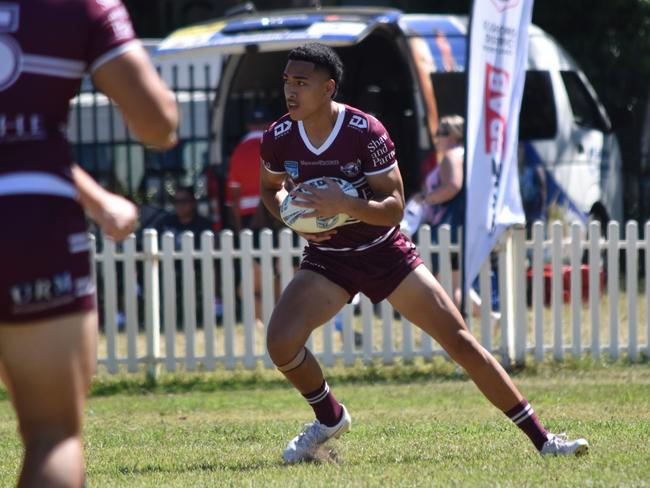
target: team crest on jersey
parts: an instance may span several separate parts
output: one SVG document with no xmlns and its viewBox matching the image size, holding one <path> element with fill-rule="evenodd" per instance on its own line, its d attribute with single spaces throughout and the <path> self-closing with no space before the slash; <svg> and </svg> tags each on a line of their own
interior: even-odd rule
<svg viewBox="0 0 650 488">
<path fill-rule="evenodd" d="M 368 128 L 368 122 L 366 118 L 359 115 L 353 114 L 348 124 L 348 126 L 349 126 L 362 130 L 364 130 Z"/>
<path fill-rule="evenodd" d="M 360 170 L 361 163 L 358 159 L 357 161 L 355 161 L 343 164 L 340 168 L 342 172 L 345 176 L 350 178 L 355 177 L 359 174 Z"/>
<path fill-rule="evenodd" d="M 299 165 L 298 161 L 284 161 L 284 164 L 285 170 L 290 177 L 294 180 L 298 179 L 299 173 Z"/>
<path fill-rule="evenodd" d="M 292 122 L 288 120 L 286 121 L 276 125 L 273 130 L 275 139 L 277 139 L 288 132 L 290 130 L 292 123 Z"/>
</svg>

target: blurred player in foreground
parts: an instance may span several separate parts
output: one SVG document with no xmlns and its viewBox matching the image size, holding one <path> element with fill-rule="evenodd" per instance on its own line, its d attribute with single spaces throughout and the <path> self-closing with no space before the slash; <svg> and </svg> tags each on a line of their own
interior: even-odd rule
<svg viewBox="0 0 650 488">
<path fill-rule="evenodd" d="M 345 195 L 335 183 L 323 188 L 311 188 L 302 206 L 313 209 L 315 216 L 331 216 L 344 212 L 356 221 L 326 232 L 302 235 L 308 242 L 300 268 L 279 299 L 268 325 L 267 346 L 271 357 L 278 368 L 299 391 L 314 410 L 316 420 L 289 442 L 284 452 L 284 462 L 293 463 L 312 459 L 321 445 L 349 430 L 352 420 L 345 407 L 334 397 L 318 363 L 305 344 L 312 331 L 329 320 L 360 290 L 376 303 L 386 298 L 405 318 L 432 336 L 467 373 L 490 402 L 507 415 L 531 440 L 542 455 L 569 455 L 586 453 L 589 445 L 585 439 L 569 440 L 565 436 L 548 433 L 500 364 L 471 335 L 455 305 L 422 262 L 412 242 L 398 230 L 404 207 L 403 185 L 392 140 L 379 120 L 357 109 L 334 101 L 342 76 L 342 64 L 335 52 L 323 45 L 314 43 L 297 48 L 290 53 L 284 72 L 284 89 L 288 113 L 270 126 L 263 136 L 262 147 L 261 197 L 268 209 L 279 219 L 279 206 L 287 193 L 283 183 L 288 176 L 296 184 L 317 177 L 338 177 L 350 181 L 358 190 L 360 198 Z"/>
<path fill-rule="evenodd" d="M 73 162 L 65 133 L 70 100 L 77 92 L 83 75 L 89 72 L 96 86 L 118 104 L 131 130 L 143 143 L 162 149 L 174 146 L 178 113 L 173 97 L 158 77 L 141 45 L 136 41 L 127 11 L 119 0 L 34 0 L 27 2 L 0 2 L 0 220 L 4 229 L 0 243 L 0 372 L 16 411 L 25 451 L 18 483 L 20 487 L 78 487 L 84 483 L 81 429 L 86 395 L 95 366 L 97 319 L 84 209 L 113 240 L 125 239 L 136 223 L 136 207 L 124 198 L 106 191 Z"/>
</svg>

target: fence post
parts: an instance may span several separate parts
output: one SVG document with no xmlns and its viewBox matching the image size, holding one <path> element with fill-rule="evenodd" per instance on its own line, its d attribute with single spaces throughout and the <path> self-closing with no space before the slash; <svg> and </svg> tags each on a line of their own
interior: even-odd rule
<svg viewBox="0 0 650 488">
<path fill-rule="evenodd" d="M 582 351 L 582 270 L 581 266 L 582 256 L 582 241 L 581 232 L 582 228 L 579 222 L 573 222 L 570 228 L 571 239 L 570 244 L 571 273 L 570 280 L 571 309 L 572 331 L 572 351 L 574 359 L 580 359 Z"/>
<path fill-rule="evenodd" d="M 162 241 L 163 300 L 163 306 L 164 310 L 163 320 L 165 340 L 165 366 L 168 372 L 172 372 L 176 370 L 176 332 L 177 328 L 176 279 L 174 252 L 175 245 L 174 235 L 168 231 L 163 234 Z"/>
<path fill-rule="evenodd" d="M 600 222 L 594 221 L 589 224 L 589 299 L 591 330 L 591 354 L 594 359 L 600 358 L 600 266 Z"/>
<path fill-rule="evenodd" d="M 201 263 L 203 323 L 205 347 L 205 366 L 207 370 L 214 370 L 216 365 L 215 356 L 215 330 L 216 326 L 215 315 L 215 301 L 216 297 L 215 288 L 214 258 L 213 254 L 214 244 L 214 236 L 212 232 L 208 231 L 204 231 L 201 236 Z"/>
<path fill-rule="evenodd" d="M 533 262 L 532 285 L 532 300 L 535 341 L 535 360 L 540 363 L 543 362 L 545 354 L 544 333 L 544 271 L 543 267 L 544 241 L 544 225 L 540 220 L 533 224 L 532 236 L 533 240 Z"/>
<path fill-rule="evenodd" d="M 392 332 L 393 322 L 393 308 L 387 300 L 383 300 L 380 305 L 381 313 L 382 336 L 383 364 L 388 365 L 393 363 L 393 336 Z"/>
<path fill-rule="evenodd" d="M 270 253 L 273 248 L 273 232 L 269 229 L 264 229 L 260 234 L 261 271 L 262 295 L 262 314 L 264 326 L 264 336 L 266 336 L 266 332 L 276 299 L 276 282 L 274 262 L 274 256 Z M 265 367 L 270 368 L 275 367 L 265 346 L 263 359 Z"/>
<path fill-rule="evenodd" d="M 628 302 L 628 355 L 631 360 L 636 360 L 638 356 L 637 318 L 638 302 L 637 304 L 638 292 L 637 281 L 638 277 L 637 260 L 637 253 L 638 229 L 636 221 L 631 221 L 626 224 L 626 291 Z"/>
<path fill-rule="evenodd" d="M 618 223 L 614 221 L 610 221 L 607 230 L 607 238 L 608 242 L 607 249 L 608 268 L 607 281 L 607 289 L 608 295 L 610 340 L 609 353 L 610 359 L 618 359 L 619 355 L 619 313 L 618 309 L 619 295 L 619 230 Z"/>
<path fill-rule="evenodd" d="M 373 328 L 374 316 L 374 310 L 373 305 L 369 298 L 365 295 L 361 295 L 361 309 L 363 338 L 363 360 L 365 365 L 372 364 L 374 348 L 374 332 Z"/>
<path fill-rule="evenodd" d="M 189 231 L 184 231 L 181 236 L 182 268 L 182 285 L 183 323 L 185 335 L 185 366 L 188 371 L 194 371 L 196 367 L 196 288 L 194 262 L 194 237 L 193 233 Z"/>
<path fill-rule="evenodd" d="M 512 266 L 514 275 L 514 288 L 513 292 L 514 296 L 514 358 L 515 364 L 523 366 L 526 358 L 527 336 L 528 321 L 526 315 L 526 257 L 525 226 L 521 224 L 516 224 L 513 228 L 512 234 L 513 238 Z"/>
<path fill-rule="evenodd" d="M 240 232 L 240 257 L 241 291 L 242 317 L 244 332 L 244 366 L 248 369 L 254 369 L 256 364 L 255 355 L 255 301 L 253 267 L 253 233 L 250 229 L 245 229 Z"/>
<path fill-rule="evenodd" d="M 104 237 L 103 242 L 102 259 L 103 267 L 104 311 L 104 324 L 107 346 L 107 368 L 109 373 L 113 374 L 118 372 L 117 353 L 117 284 L 115 254 L 115 243 L 112 239 Z"/>
<path fill-rule="evenodd" d="M 123 242 L 123 265 L 124 299 L 126 319 L 127 343 L 127 368 L 129 372 L 138 372 L 138 356 L 137 345 L 139 325 L 137 301 L 136 249 L 135 244 L 135 236 L 131 235 Z"/>
<path fill-rule="evenodd" d="M 160 312 L 158 238 L 156 230 L 152 229 L 145 229 L 143 236 L 144 266 L 144 275 L 145 311 L 144 309 L 147 354 L 147 369 L 146 373 L 149 380 L 155 380 L 158 375 L 158 359 L 160 355 Z"/>
<path fill-rule="evenodd" d="M 426 267 L 433 272 L 432 265 L 432 248 L 431 231 L 429 225 L 425 223 L 418 231 L 418 246 L 420 254 Z M 433 338 L 423 331 L 420 331 L 421 345 L 421 354 L 425 361 L 430 362 L 433 357 Z M 365 330 L 365 320 L 364 323 L 364 353 L 369 354 L 366 351 L 370 350 L 372 346 L 366 348 L 366 338 L 367 334 Z M 440 246 L 437 244 L 436 251 L 440 260 L 439 253 Z M 364 309 L 362 308 L 362 314 Z"/>
<path fill-rule="evenodd" d="M 515 285 L 513 265 L 514 261 L 513 254 L 513 239 L 512 230 L 508 229 L 502 235 L 501 239 L 504 249 L 499 255 L 499 278 L 500 297 L 503 301 L 501 306 L 502 312 L 502 328 L 501 347 L 503 359 L 502 359 L 504 367 L 510 367 L 514 358 L 515 341 L 514 339 L 515 335 L 514 292 Z"/>
<path fill-rule="evenodd" d="M 551 244 L 551 263 L 552 267 L 551 290 L 552 323 L 553 337 L 553 356 L 555 360 L 561 361 L 564 355 L 563 346 L 563 285 L 562 262 L 563 226 L 561 222 L 557 221 L 552 223 L 551 232 L 552 241 Z"/>
<path fill-rule="evenodd" d="M 226 369 L 234 369 L 236 361 L 235 354 L 234 336 L 235 330 L 235 284 L 234 262 L 233 258 L 234 250 L 234 237 L 232 231 L 226 230 L 221 232 L 220 237 L 222 256 L 221 276 L 222 286 L 223 320 L 225 365 Z"/>
</svg>

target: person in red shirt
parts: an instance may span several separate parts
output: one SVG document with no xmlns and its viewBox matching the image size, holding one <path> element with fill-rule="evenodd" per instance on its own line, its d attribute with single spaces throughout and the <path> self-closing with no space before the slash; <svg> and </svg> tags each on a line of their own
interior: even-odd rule
<svg viewBox="0 0 650 488">
<path fill-rule="evenodd" d="M 259 107 L 252 110 L 247 127 L 248 132 L 235 148 L 231 156 L 226 188 L 226 205 L 229 209 L 233 229 L 238 232 L 245 228 L 250 228 L 258 206 L 260 202 L 259 181 L 260 175 L 260 146 L 263 133 L 269 122 L 267 112 L 263 108 Z"/>
</svg>

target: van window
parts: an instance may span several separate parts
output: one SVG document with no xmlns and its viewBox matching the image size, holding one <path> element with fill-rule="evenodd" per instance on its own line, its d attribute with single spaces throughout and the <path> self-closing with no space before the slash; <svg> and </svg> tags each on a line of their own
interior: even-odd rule
<svg viewBox="0 0 650 488">
<path fill-rule="evenodd" d="M 557 119 L 552 87 L 549 73 L 545 71 L 527 71 L 522 100 L 522 105 L 519 124 L 519 138 L 527 140 L 554 138 L 557 130 Z M 466 76 L 464 72 L 438 72 L 431 75 L 434 92 L 440 117 L 452 114 L 466 114 L 465 104 Z"/>
<path fill-rule="evenodd" d="M 610 130 L 609 124 L 603 118 L 598 108 L 597 104 L 576 72 L 570 71 L 561 71 L 561 76 L 567 92 L 574 118 L 575 123 L 580 126 L 585 128 L 599 130 L 605 132 Z"/>
<path fill-rule="evenodd" d="M 548 71 L 540 71 L 530 70 L 526 72 L 526 77 L 522 99 L 522 104 L 519 125 L 519 140 L 551 139 L 555 137 L 557 130 L 557 115 L 551 79 Z"/>
</svg>

